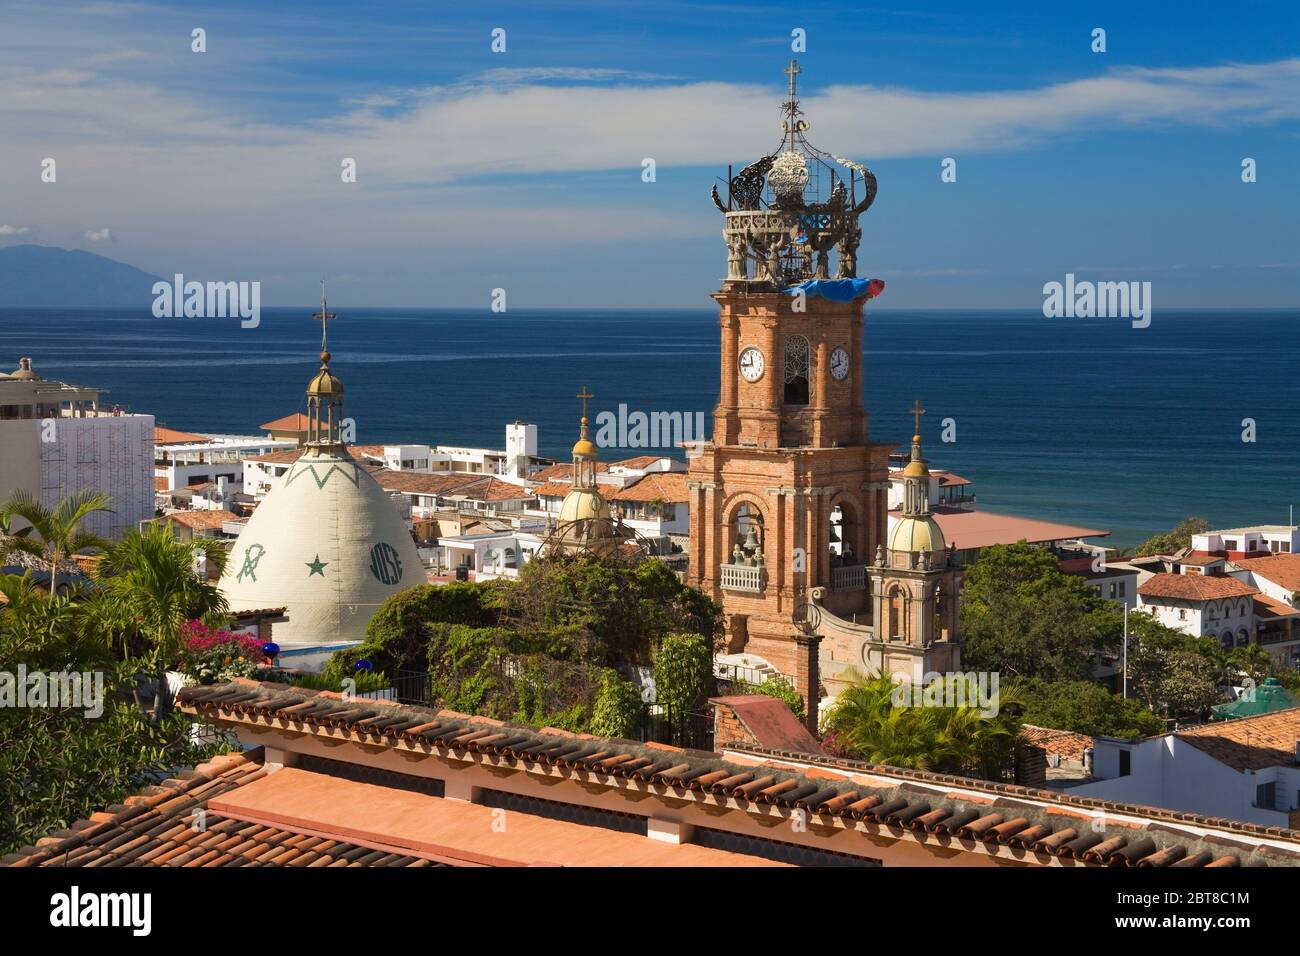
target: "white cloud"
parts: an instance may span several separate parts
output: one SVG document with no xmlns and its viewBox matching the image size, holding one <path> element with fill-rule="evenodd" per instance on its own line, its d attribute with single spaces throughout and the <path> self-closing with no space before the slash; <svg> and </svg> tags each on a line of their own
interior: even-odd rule
<svg viewBox="0 0 1300 956">
<path fill-rule="evenodd" d="M 14 236 L 25 235 L 31 231 L 30 227 L 24 226 L 16 226 L 4 224 L 0 224 L 0 236 Z"/>
<path fill-rule="evenodd" d="M 92 229 L 84 231 L 84 237 L 89 241 L 96 242 L 112 240 L 113 236 L 110 229 L 106 228 L 101 228 L 97 229 Z"/>
</svg>

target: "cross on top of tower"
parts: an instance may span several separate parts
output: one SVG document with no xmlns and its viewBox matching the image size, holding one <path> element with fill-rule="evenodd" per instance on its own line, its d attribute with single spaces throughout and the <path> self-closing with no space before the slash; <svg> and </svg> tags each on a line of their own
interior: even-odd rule
<svg viewBox="0 0 1300 956">
<path fill-rule="evenodd" d="M 916 399 L 911 413 L 914 418 L 914 435 L 918 437 L 913 440 L 918 442 L 921 428 L 920 423 L 921 416 L 927 412 L 921 405 L 919 399 Z"/>
<path fill-rule="evenodd" d="M 801 72 L 796 59 L 792 58 L 788 66 L 784 71 L 789 76 L 789 97 L 790 101 L 794 101 L 796 96 L 796 91 L 797 75 Z"/>
<path fill-rule="evenodd" d="M 320 312 L 313 314 L 312 319 L 321 321 L 322 329 L 322 335 L 321 352 L 323 361 L 328 361 L 327 338 L 327 322 L 337 318 L 337 314 L 328 312 L 325 291 L 324 281 L 322 278 L 321 283 L 321 308 Z"/>
</svg>

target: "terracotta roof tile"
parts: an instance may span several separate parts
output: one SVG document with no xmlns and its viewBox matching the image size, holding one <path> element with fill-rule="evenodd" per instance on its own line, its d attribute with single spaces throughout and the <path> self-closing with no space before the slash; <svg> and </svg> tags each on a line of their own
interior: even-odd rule
<svg viewBox="0 0 1300 956">
<path fill-rule="evenodd" d="M 489 475 L 458 473 L 425 473 L 398 471 L 383 469 L 375 473 L 375 478 L 384 490 L 444 497 L 462 497 L 467 499 L 483 501 L 526 500 L 534 497 L 534 491 Z"/>
<path fill-rule="evenodd" d="M 155 425 L 154 432 L 154 444 L 187 444 L 210 443 L 211 439 L 205 436 L 181 431 Z"/>
<path fill-rule="evenodd" d="M 1162 572 L 1153 575 L 1137 589 L 1140 596 L 1176 599 L 1200 602 L 1253 595 L 1259 593 L 1257 589 L 1235 578 L 1225 576 L 1189 575 Z"/>
<path fill-rule="evenodd" d="M 260 425 L 261 429 L 269 431 L 278 430 L 307 431 L 309 423 L 308 415 L 298 412 L 283 417 Z"/>
<path fill-rule="evenodd" d="M 178 698 L 182 709 L 224 726 L 262 726 L 270 716 L 287 729 L 352 741 L 357 747 L 397 747 L 410 760 L 491 756 L 494 765 L 538 766 L 587 788 L 621 786 L 620 779 L 647 785 L 676 799 L 715 801 L 717 795 L 789 812 L 796 808 L 866 826 L 945 832 L 990 846 L 1023 846 L 1036 853 L 1061 855 L 1096 864 L 1135 866 L 1167 865 L 1174 856 L 1195 861 L 1195 865 L 1228 864 L 1300 865 L 1300 833 L 1237 821 L 1218 820 L 956 776 L 899 769 L 800 753 L 749 748 L 749 754 L 767 758 L 765 767 L 700 751 L 606 739 L 585 740 L 542 733 L 531 727 L 459 718 L 417 707 L 373 707 L 374 701 L 338 701 L 282 685 L 243 683 L 184 689 Z M 1116 811 L 1140 821 L 1138 830 L 1108 827 L 1080 838 L 1053 825 L 1053 814 L 1064 805 L 1096 822 Z M 1280 846 L 1263 855 L 1260 842 L 1265 836 L 1295 844 L 1295 851 Z M 844 771 L 837 786 L 821 775 L 808 776 L 811 769 Z M 1231 834 L 1235 845 L 1211 844 L 1209 838 L 1225 840 Z M 1188 825 L 1217 831 L 1202 837 Z M 563 799 L 560 787 L 553 799 Z"/>
<path fill-rule="evenodd" d="M 690 498 L 687 488 L 687 477 L 685 473 L 651 473 L 622 488 L 607 493 L 607 498 L 616 501 L 625 501 L 648 502 L 652 501 L 673 502 L 688 502 Z"/>
<path fill-rule="evenodd" d="M 1239 771 L 1258 770 L 1280 766 L 1293 766 L 1295 762 L 1295 747 L 1300 738 L 1300 706 L 1251 717 L 1238 718 L 1209 724 L 1176 733 L 1175 737 L 1203 751 L 1220 762 Z"/>
<path fill-rule="evenodd" d="M 1280 553 L 1266 557 L 1241 559 L 1232 562 L 1235 566 L 1251 572 L 1292 592 L 1300 591 L 1300 554 L 1292 553 Z"/>
<path fill-rule="evenodd" d="M 270 865 L 305 866 L 334 864 L 345 853 L 366 848 L 341 841 L 309 847 L 303 843 L 303 834 L 282 827 L 262 825 L 230 817 L 210 805 L 234 794 L 242 788 L 267 777 L 260 748 L 248 753 L 222 756 L 131 797 L 118 806 L 71 825 L 67 829 L 0 859 L 0 865 L 17 867 L 182 866 L 244 866 L 260 862 Z M 396 865 L 428 865 L 429 861 L 409 854 Z M 201 832 L 192 830 L 199 810 L 203 811 Z"/>
<path fill-rule="evenodd" d="M 241 520 L 238 515 L 226 510 L 192 510 L 169 513 L 165 516 L 167 520 L 181 524 L 195 531 L 219 529 L 225 522 L 237 522 Z"/>
</svg>

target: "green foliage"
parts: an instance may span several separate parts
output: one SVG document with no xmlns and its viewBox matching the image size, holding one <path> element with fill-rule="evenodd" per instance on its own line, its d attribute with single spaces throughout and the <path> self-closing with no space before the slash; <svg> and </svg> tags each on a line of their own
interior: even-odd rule
<svg viewBox="0 0 1300 956">
<path fill-rule="evenodd" d="M 894 706 L 895 686 L 888 676 L 862 678 L 840 693 L 823 723 L 825 749 L 833 753 L 884 765 L 1001 779 L 1012 769 L 1021 720 L 1014 713 L 1014 696 L 1003 691 L 997 716 L 983 717 L 977 707 Z"/>
<path fill-rule="evenodd" d="M 1139 556 L 1158 554 L 1172 554 L 1180 550 L 1191 546 L 1193 535 L 1207 532 L 1212 528 L 1206 519 L 1198 517 L 1188 517 L 1168 532 L 1152 536 L 1135 549 L 1135 554 Z"/>
<path fill-rule="evenodd" d="M 1032 682 L 1022 690 L 1025 702 L 1024 723 L 1042 727 L 1070 731 L 1091 736 L 1106 736 L 1127 739 L 1136 739 L 1160 733 L 1164 730 L 1164 722 L 1135 699 L 1124 699 L 1091 681 L 1056 681 L 1052 682 Z"/>
<path fill-rule="evenodd" d="M 698 704 L 712 686 L 712 649 L 702 634 L 671 634 L 666 636 L 660 646 L 654 662 L 654 677 L 656 688 L 656 702 L 675 715 L 683 714 Z"/>
<path fill-rule="evenodd" d="M 495 628 L 483 628 L 451 623 L 433 623 L 426 627 L 426 662 L 424 668 L 431 674 L 431 689 L 434 700 L 455 711 L 490 716 L 502 719 L 510 714 L 507 710 L 509 703 L 494 699 L 502 686 L 500 664 L 506 652 L 505 633 Z"/>
<path fill-rule="evenodd" d="M 966 575 L 960 624 L 965 640 L 962 655 L 964 663 L 972 669 L 998 672 L 1006 676 L 1052 680 L 1087 680 L 1095 668 L 1097 651 L 1107 643 L 1111 620 L 1103 603 L 1079 576 L 1064 574 L 1052 552 L 1022 542 L 1012 545 L 997 545 L 985 549 Z"/>
<path fill-rule="evenodd" d="M 14 491 L 0 507 L 0 523 L 7 535 L 14 518 L 20 519 L 28 525 L 16 534 L 6 538 L 6 549 L 23 551 L 48 561 L 51 578 L 49 591 L 52 599 L 55 592 L 54 584 L 61 561 L 80 551 L 108 546 L 102 538 L 81 529 L 82 522 L 93 513 L 111 511 L 112 498 L 105 494 L 85 490 L 60 500 L 53 509 L 46 508 L 34 494 L 22 489 Z"/>
<path fill-rule="evenodd" d="M 650 662 L 656 646 L 669 633 L 686 631 L 703 634 L 710 642 L 721 639 L 721 608 L 699 592 L 687 587 L 667 565 L 657 560 L 630 561 L 612 560 L 589 555 L 556 555 L 529 562 L 522 569 L 516 584 L 508 590 L 503 623 L 531 647 L 561 657 L 601 667 Z"/>
<path fill-rule="evenodd" d="M 1144 612 L 1130 612 L 1127 665 L 1129 692 L 1155 712 L 1171 717 L 1204 718 L 1213 705 L 1227 700 L 1219 686 L 1228 682 L 1231 672 L 1228 656 L 1212 638 L 1194 638 L 1166 626 Z"/>
<path fill-rule="evenodd" d="M 336 675 L 302 673 L 293 679 L 292 684 L 299 688 L 343 693 L 345 677 Z M 357 695 L 372 693 L 384 690 L 391 686 L 391 682 L 383 672 L 367 672 L 363 671 L 349 675 L 354 683 L 350 690 Z"/>
<path fill-rule="evenodd" d="M 195 765 L 228 748 L 221 745 L 195 746 L 189 740 L 190 720 L 182 714 L 172 713 L 157 721 L 149 719 L 132 701 L 136 664 L 128 662 L 105 673 L 105 688 L 108 698 L 103 715 L 92 720 L 84 711 L 58 708 L 0 708 L 0 807 L 0 854 L 34 841 L 125 798 L 147 784 L 164 778 L 180 767 Z"/>
<path fill-rule="evenodd" d="M 357 660 L 367 659 L 375 668 L 392 673 L 403 669 L 424 670 L 430 654 L 427 626 L 433 623 L 462 625 L 474 628 L 490 627 L 496 624 L 502 598 L 502 587 L 494 583 L 458 582 L 445 585 L 418 585 L 401 592 L 384 602 L 368 624 L 364 640 L 359 646 L 335 653 L 325 671 L 340 678 L 350 675 Z"/>
<path fill-rule="evenodd" d="M 761 684 L 756 685 L 745 682 L 737 682 L 735 693 L 759 694 L 772 697 L 782 700 L 799 720 L 803 721 L 806 715 L 805 705 L 802 697 L 786 677 L 778 674 L 766 678 Z"/>
<path fill-rule="evenodd" d="M 610 669 L 602 674 L 601 681 L 594 705 L 591 723 L 591 733 L 602 736 L 620 738 L 632 738 L 635 734 L 646 709 L 636 685 L 622 678 L 617 671 Z"/>
<path fill-rule="evenodd" d="M 587 732 L 595 715 L 606 671 L 615 665 L 651 662 L 660 644 L 678 631 L 689 630 L 702 649 L 706 679 L 711 666 L 710 640 L 721 635 L 721 610 L 715 603 L 685 585 L 663 562 L 610 560 L 593 556 L 554 556 L 527 563 L 516 581 L 419 586 L 398 594 L 385 603 L 371 621 L 363 644 L 334 654 L 325 671 L 333 678 L 351 673 L 354 662 L 362 658 L 391 673 L 399 669 L 428 670 L 433 698 L 441 705 L 457 711 Z M 694 704 L 707 690 L 707 682 L 690 700 Z M 614 722 L 616 708 L 601 717 Z"/>
</svg>

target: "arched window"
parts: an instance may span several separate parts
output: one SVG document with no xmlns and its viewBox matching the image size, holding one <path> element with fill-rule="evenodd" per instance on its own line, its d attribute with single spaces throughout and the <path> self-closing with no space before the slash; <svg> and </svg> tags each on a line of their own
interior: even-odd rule
<svg viewBox="0 0 1300 956">
<path fill-rule="evenodd" d="M 854 506 L 846 501 L 836 505 L 831 511 L 829 519 L 829 548 L 831 552 L 833 564 L 845 566 L 862 564 L 862 557 L 858 552 L 858 538 L 859 530 Z"/>
<path fill-rule="evenodd" d="M 730 523 L 730 538 L 726 560 L 731 563 L 761 564 L 764 544 L 764 531 L 762 514 L 754 507 L 747 503 L 741 503 L 733 512 L 733 517 Z"/>
<path fill-rule="evenodd" d="M 906 640 L 906 594 L 901 586 L 895 585 L 890 591 L 888 597 L 888 632 L 885 638 L 890 641 L 897 640 Z"/>
<path fill-rule="evenodd" d="M 808 339 L 800 335 L 788 335 L 785 339 L 783 368 L 784 374 L 784 404 L 789 405 L 807 405 L 809 401 L 810 349 Z"/>
</svg>

